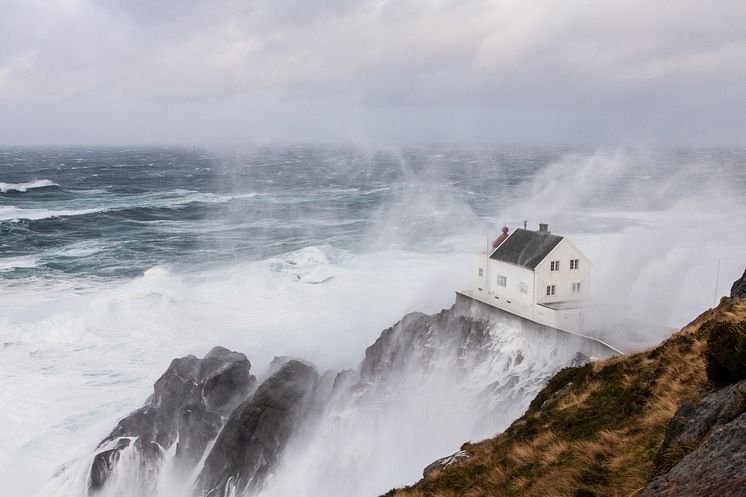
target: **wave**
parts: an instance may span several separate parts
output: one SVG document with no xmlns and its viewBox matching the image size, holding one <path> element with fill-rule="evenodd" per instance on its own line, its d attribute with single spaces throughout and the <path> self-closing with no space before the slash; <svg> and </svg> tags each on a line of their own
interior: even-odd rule
<svg viewBox="0 0 746 497">
<path fill-rule="evenodd" d="M 151 198 L 137 199 L 133 203 L 121 202 L 93 208 L 73 209 L 61 209 L 57 210 L 36 208 L 21 208 L 14 206 L 0 206 L 0 221 L 11 221 L 23 219 L 32 221 L 57 217 L 77 216 L 95 213 L 108 212 L 120 212 L 153 209 L 181 209 L 190 204 L 214 204 L 225 203 L 235 200 L 253 198 L 260 194 L 252 192 L 235 194 L 223 194 L 205 193 L 187 190 L 176 190 L 157 194 Z M 0 187 L 8 186 L 14 188 L 7 191 L 23 191 L 17 188 L 44 188 L 54 186 L 59 186 L 48 180 L 39 181 L 15 185 L 10 185 L 6 183 L 0 183 Z M 35 186 L 22 186 L 34 183 Z M 2 192 L 6 192 L 3 188 Z"/>
<path fill-rule="evenodd" d="M 40 264 L 37 259 L 33 257 L 11 257 L 13 258 L 0 259 L 0 272 L 7 272 L 15 270 L 17 268 L 31 268 L 36 267 Z"/>
<path fill-rule="evenodd" d="M 56 183 L 47 179 L 41 179 L 39 180 L 34 180 L 23 183 L 8 183 L 0 182 L 0 193 L 20 192 L 25 194 L 28 190 L 55 187 L 60 186 Z"/>
<path fill-rule="evenodd" d="M 75 216 L 83 215 L 105 211 L 107 209 L 99 208 L 58 210 L 40 209 L 24 209 L 12 206 L 0 206 L 0 221 L 12 221 L 21 219 L 34 220 L 38 220 L 56 217 Z"/>
</svg>

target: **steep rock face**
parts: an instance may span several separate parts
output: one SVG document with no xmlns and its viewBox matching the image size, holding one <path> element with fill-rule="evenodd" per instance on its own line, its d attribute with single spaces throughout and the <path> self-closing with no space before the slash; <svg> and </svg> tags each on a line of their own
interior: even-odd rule
<svg viewBox="0 0 746 497">
<path fill-rule="evenodd" d="M 104 488 L 106 495 L 149 497 L 175 496 L 216 497 L 260 493 L 268 497 L 334 495 L 357 497 L 385 490 L 391 482 L 414 478 L 433 455 L 453 452 L 463 440 L 483 438 L 501 429 L 520 414 L 549 376 L 563 367 L 608 355 L 608 351 L 583 338 L 536 325 L 507 314 L 474 313 L 470 305 L 458 304 L 433 316 L 412 312 L 379 336 L 356 370 L 328 371 L 319 375 L 311 364 L 289 357 L 277 357 L 270 365 L 265 380 L 250 397 L 255 380 L 248 373 L 250 366 L 244 356 L 217 348 L 201 360 L 190 356 L 175 360 L 155 385 L 154 393 L 145 406 L 121 421 L 109 437 L 102 442 L 88 467 L 88 487 L 94 491 Z M 63 471 L 63 477 L 74 479 L 78 468 Z M 60 495 L 79 497 L 83 493 L 72 491 Z M 250 388 L 244 382 L 250 376 Z"/>
<path fill-rule="evenodd" d="M 737 280 L 732 284 L 730 296 L 732 298 L 738 298 L 742 297 L 746 295 L 746 269 L 743 275 Z"/>
<path fill-rule="evenodd" d="M 583 362 L 604 352 L 593 343 L 576 336 L 539 326 L 506 314 L 474 314 L 468 305 L 457 305 L 433 315 L 411 313 L 389 328 L 368 348 L 358 370 L 339 373 L 330 386 L 327 382 L 316 391 L 324 406 L 311 422 L 312 429 L 291 440 L 286 450 L 287 456 L 277 468 L 261 495 L 266 497 L 337 495 L 360 497 L 385 491 L 393 481 L 406 481 L 417 477 L 434 455 L 454 452 L 466 440 L 484 438 L 502 429 L 523 412 L 533 396 L 554 372 L 572 363 Z"/>
<path fill-rule="evenodd" d="M 380 382 L 390 376 L 407 369 L 426 368 L 439 351 L 455 349 L 459 357 L 465 358 L 468 353 L 476 353 L 478 357 L 474 358 L 479 363 L 489 351 L 485 346 L 490 343 L 490 331 L 492 327 L 487 319 L 475 319 L 459 314 L 453 309 L 449 309 L 432 316 L 417 312 L 408 314 L 396 325 L 383 331 L 375 343 L 366 349 L 365 357 L 359 369 L 360 379 L 366 382 Z M 461 367 L 465 366 L 462 361 Z"/>
<path fill-rule="evenodd" d="M 746 497 L 746 414 L 741 414 L 732 421 L 716 429 L 696 450 L 685 457 L 666 474 L 656 479 L 646 488 L 640 497 Z"/>
<path fill-rule="evenodd" d="M 250 374 L 251 365 L 245 355 L 216 346 L 202 360 L 191 355 L 173 360 L 166 372 L 155 382 L 153 393 L 145 405 L 120 421 L 108 437 L 99 444 L 99 451 L 93 458 L 88 486 L 91 493 L 102 490 L 125 458 L 130 464 L 127 477 L 131 480 L 134 472 L 136 481 L 128 484 L 137 486 L 141 495 L 148 495 L 153 491 L 161 460 L 166 450 L 175 450 L 175 470 L 186 472 L 193 468 L 202 456 L 207 446 L 217 435 L 223 424 L 224 417 L 250 394 L 256 379 Z"/>
<path fill-rule="evenodd" d="M 700 399 L 696 401 L 697 391 L 694 398 L 681 404 L 667 426 L 663 446 L 663 451 L 671 450 L 694 443 L 698 443 L 713 430 L 728 423 L 740 414 L 746 407 L 744 403 L 746 396 L 746 380 L 737 384 L 722 388 L 709 393 Z"/>
<path fill-rule="evenodd" d="M 521 497 L 542 497 L 548 495 L 566 495 L 570 497 L 627 497 L 639 494 L 661 470 L 668 471 L 644 494 L 649 497 L 746 496 L 746 432 L 744 428 L 746 403 L 741 382 L 707 394 L 706 388 L 713 388 L 706 373 L 708 338 L 722 326 L 738 330 L 746 315 L 746 299 L 723 299 L 717 308 L 706 312 L 656 348 L 560 371 L 534 399 L 526 412 L 503 433 L 479 443 L 466 443 L 461 447 L 470 457 L 433 472 L 413 486 L 391 491 L 385 496 L 412 497 L 427 495 L 453 495 Z M 741 357 L 734 348 L 721 347 L 723 358 Z M 664 437 L 670 450 L 658 457 Z M 678 413 L 675 406 L 683 404 Z"/>
<path fill-rule="evenodd" d="M 270 378 L 263 382 L 252 397 L 237 408 L 230 417 L 215 443 L 195 484 L 195 496 L 222 497 L 260 488 L 281 456 L 286 445 L 311 405 L 314 391 L 319 381 L 319 375 L 312 367 L 295 360 L 288 360 Z"/>
<path fill-rule="evenodd" d="M 690 496 L 727 496 L 746 495 L 746 436 L 744 412 L 746 408 L 746 380 L 711 392 L 699 400 L 693 399 L 682 404 L 667 426 L 665 439 L 657 463 L 665 469 L 669 460 L 676 463 L 668 472 L 652 481 L 641 495 L 645 497 L 673 495 Z M 741 493 L 732 493 L 739 488 Z"/>
</svg>

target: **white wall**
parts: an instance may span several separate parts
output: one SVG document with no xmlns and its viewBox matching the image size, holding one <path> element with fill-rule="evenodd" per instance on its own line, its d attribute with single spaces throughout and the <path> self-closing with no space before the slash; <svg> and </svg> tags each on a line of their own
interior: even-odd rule
<svg viewBox="0 0 746 497">
<path fill-rule="evenodd" d="M 487 262 L 488 258 L 486 253 L 476 253 L 473 258 L 472 271 L 472 288 L 475 294 L 475 295 L 484 293 L 485 295 L 488 291 L 487 280 Z M 479 270 L 482 269 L 482 277 L 479 276 Z"/>
<path fill-rule="evenodd" d="M 564 301 L 589 299 L 591 294 L 590 284 L 591 262 L 584 256 L 567 240 L 563 239 L 536 268 L 536 281 L 537 303 L 550 303 Z M 550 271 L 550 261 L 560 261 L 560 271 Z M 581 293 L 572 293 L 572 282 L 581 282 Z M 546 296 L 546 286 L 555 284 L 555 296 Z M 579 259 L 579 268 L 570 270 L 570 259 Z"/>
<path fill-rule="evenodd" d="M 475 254 L 472 267 L 472 287 L 475 298 L 491 305 L 555 328 L 575 332 L 581 332 L 589 326 L 586 318 L 584 327 L 579 317 L 586 312 L 580 308 L 555 310 L 537 304 L 590 299 L 590 284 L 591 262 L 570 243 L 564 238 L 537 267 L 535 272 L 523 267 L 490 259 L 487 253 Z M 555 296 L 546 296 L 546 285 L 555 284 Z M 550 261 L 560 260 L 560 267 L 558 271 L 550 271 Z M 581 283 L 581 293 L 572 293 L 572 282 Z M 570 259 L 579 259 L 579 269 L 570 269 Z M 506 276 L 506 286 L 502 287 L 497 284 L 498 275 Z M 527 293 L 520 292 L 521 282 L 526 283 Z M 481 267 L 482 275 L 478 275 Z"/>
<path fill-rule="evenodd" d="M 484 299 L 510 311 L 525 316 L 531 316 L 534 296 L 534 272 L 528 269 L 503 262 L 489 259 L 488 266 L 489 270 L 487 274 L 488 294 Z M 505 276 L 505 287 L 499 286 L 497 282 L 499 276 Z M 526 283 L 526 293 L 521 292 L 521 283 Z"/>
<path fill-rule="evenodd" d="M 534 320 L 543 324 L 559 329 L 576 333 L 581 333 L 589 328 L 586 310 L 581 308 L 568 309 L 564 310 L 554 310 L 543 306 L 537 305 L 535 309 Z M 584 317 L 581 319 L 581 314 Z"/>
</svg>

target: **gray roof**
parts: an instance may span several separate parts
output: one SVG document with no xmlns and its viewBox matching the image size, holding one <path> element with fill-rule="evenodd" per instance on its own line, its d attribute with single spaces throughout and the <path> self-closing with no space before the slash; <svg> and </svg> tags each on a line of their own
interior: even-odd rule
<svg viewBox="0 0 746 497">
<path fill-rule="evenodd" d="M 564 237 L 555 235 L 547 233 L 542 233 L 518 228 L 490 255 L 490 258 L 528 268 L 533 270 L 557 245 Z"/>
</svg>

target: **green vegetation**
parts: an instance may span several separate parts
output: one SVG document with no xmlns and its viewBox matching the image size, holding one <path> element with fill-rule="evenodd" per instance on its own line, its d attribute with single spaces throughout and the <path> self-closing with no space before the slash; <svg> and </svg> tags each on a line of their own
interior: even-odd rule
<svg viewBox="0 0 746 497">
<path fill-rule="evenodd" d="M 470 459 L 456 463 L 443 472 L 433 473 L 411 487 L 390 491 L 386 497 L 476 497 L 480 496 L 531 497 L 630 497 L 636 494 L 656 475 L 667 470 L 694 448 L 683 444 L 662 450 L 666 426 L 680 404 L 707 385 L 708 374 L 715 363 L 718 382 L 743 378 L 744 359 L 746 300 L 734 301 L 725 299 L 719 307 L 706 313 L 656 348 L 638 353 L 604 360 L 576 368 L 564 369 L 555 375 L 531 403 L 526 413 L 501 434 L 484 442 L 464 444 L 462 448 L 472 455 Z"/>
<path fill-rule="evenodd" d="M 717 322 L 709 323 L 707 346 L 707 376 L 716 385 L 722 385 L 736 382 L 746 378 L 746 320 L 735 323 L 725 322 Z"/>
</svg>

